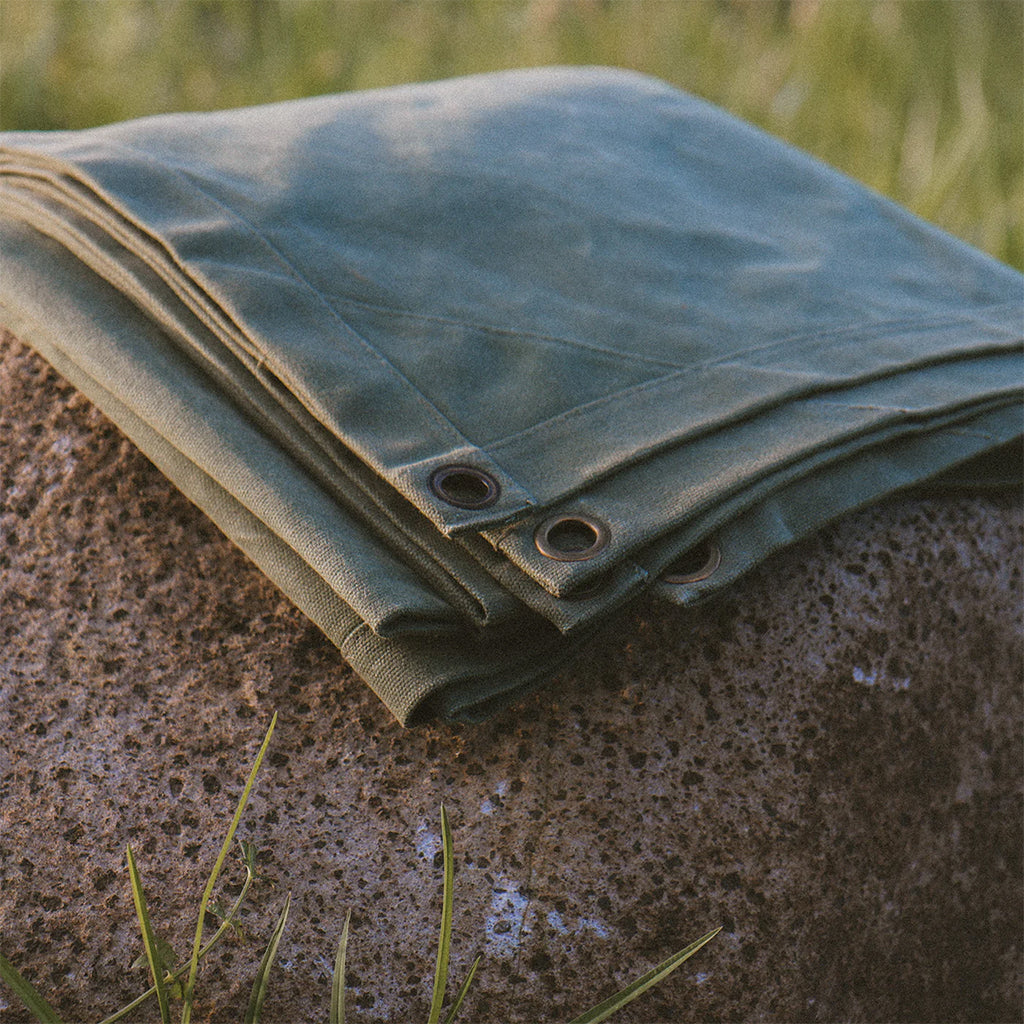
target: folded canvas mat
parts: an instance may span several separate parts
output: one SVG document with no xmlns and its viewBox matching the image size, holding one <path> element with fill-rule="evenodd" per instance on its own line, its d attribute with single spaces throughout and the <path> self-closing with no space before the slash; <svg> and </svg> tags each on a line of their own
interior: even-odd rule
<svg viewBox="0 0 1024 1024">
<path fill-rule="evenodd" d="M 97 404 L 324 631 L 400 720 L 480 717 L 542 680 L 624 602 L 649 589 L 683 604 L 706 598 L 775 550 L 847 510 L 927 480 L 955 486 L 1010 482 L 1019 476 L 1024 278 L 798 151 L 657 80 L 612 69 L 550 68 L 301 100 L 238 111 L 160 116 L 88 130 L 0 136 L 0 320 Z"/>
</svg>

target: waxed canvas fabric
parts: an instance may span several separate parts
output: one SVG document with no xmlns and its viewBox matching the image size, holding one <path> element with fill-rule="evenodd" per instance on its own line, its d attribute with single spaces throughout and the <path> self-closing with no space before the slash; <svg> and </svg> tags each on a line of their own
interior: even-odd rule
<svg viewBox="0 0 1024 1024">
<path fill-rule="evenodd" d="M 236 111 L 158 116 L 84 131 L 0 135 L 0 320 L 81 389 L 319 625 L 400 720 L 480 717 L 542 681 L 623 604 L 647 589 L 684 604 L 707 598 L 774 551 L 843 512 L 909 486 L 1001 484 L 1019 478 L 1024 281 L 1019 274 L 914 217 L 814 159 L 655 79 L 609 68 L 547 68 L 308 99 Z"/>
</svg>

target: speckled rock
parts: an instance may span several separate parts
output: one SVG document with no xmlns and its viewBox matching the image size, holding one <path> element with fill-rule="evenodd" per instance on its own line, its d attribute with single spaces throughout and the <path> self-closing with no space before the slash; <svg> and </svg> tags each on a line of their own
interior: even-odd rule
<svg viewBox="0 0 1024 1024">
<path fill-rule="evenodd" d="M 293 906 L 263 1020 L 295 1023 L 326 1019 L 333 952 L 347 908 L 353 912 L 349 959 L 350 1017 L 360 1023 L 425 1019 L 440 902 L 439 803 L 450 808 L 458 862 L 452 972 L 460 980 L 477 952 L 485 961 L 464 1010 L 466 1022 L 548 1022 L 567 1019 L 713 926 L 722 934 L 692 962 L 618 1016 L 620 1022 L 747 1021 L 1020 1021 L 1022 1008 L 1021 509 L 1008 497 L 895 500 L 848 518 L 775 559 L 713 604 L 694 612 L 641 603 L 545 690 L 482 726 L 401 729 L 323 637 L 106 420 L 27 349 L 6 337 L 0 354 L 0 947 L 70 1021 L 98 1020 L 146 987 L 144 972 L 129 969 L 140 950 L 123 856 L 126 842 L 136 851 L 156 920 L 181 953 L 190 945 L 196 905 L 254 753 L 275 708 L 280 722 L 240 833 L 258 844 L 261 870 L 241 939 L 216 952 L 200 976 L 199 1021 L 239 1021 L 266 937 L 289 890 Z M 0 1022 L 31 1019 L 0 984 Z M 229 896 L 242 880 L 237 862 L 225 875 Z"/>
</svg>

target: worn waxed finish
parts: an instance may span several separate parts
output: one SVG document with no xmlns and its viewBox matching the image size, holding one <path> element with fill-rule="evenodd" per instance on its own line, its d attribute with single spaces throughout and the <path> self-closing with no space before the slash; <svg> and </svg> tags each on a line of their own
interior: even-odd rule
<svg viewBox="0 0 1024 1024">
<path fill-rule="evenodd" d="M 403 722 L 431 714 L 479 716 L 546 676 L 619 606 L 647 588 L 686 604 L 717 592 L 774 550 L 849 509 L 929 479 L 999 483 L 1018 470 L 1010 444 L 1021 435 L 1022 277 L 805 156 L 697 100 L 641 75 L 600 69 L 546 69 L 307 100 L 226 113 L 165 116 L 81 132 L 5 134 L 0 162 L 0 317 L 111 417 L 327 634 Z M 711 539 L 722 559 L 708 578 L 677 585 L 658 581 L 681 555 Z M 438 470 L 466 466 L 487 484 L 447 500 L 437 494 Z M 541 553 L 537 533 L 554 516 L 569 517 L 562 559 Z M 577 557 L 598 536 L 593 557 Z"/>
</svg>

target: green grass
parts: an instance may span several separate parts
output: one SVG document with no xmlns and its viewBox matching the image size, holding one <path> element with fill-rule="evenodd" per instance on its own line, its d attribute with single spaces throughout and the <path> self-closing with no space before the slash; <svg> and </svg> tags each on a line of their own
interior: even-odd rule
<svg viewBox="0 0 1024 1024">
<path fill-rule="evenodd" d="M 244 786 L 223 843 L 200 900 L 196 931 L 189 960 L 179 968 L 173 948 L 160 934 L 151 917 L 139 867 L 130 846 L 126 850 L 129 881 L 144 947 L 140 961 L 149 967 L 153 985 L 133 1001 L 106 1018 L 100 1024 L 114 1024 L 132 1014 L 155 996 L 161 1024 L 170 1024 L 172 1000 L 180 1004 L 180 1024 L 188 1024 L 194 1011 L 198 965 L 225 936 L 236 928 L 241 907 L 255 878 L 255 851 L 251 844 L 240 843 L 247 878 L 231 909 L 225 913 L 214 910 L 213 893 L 278 720 L 275 713 Z M 449 977 L 448 968 L 454 905 L 454 847 L 447 811 L 442 805 L 443 895 L 435 973 L 427 1024 L 441 1024 L 441 1015 L 448 1002 L 444 1024 L 454 1024 L 482 960 L 479 955 L 453 998 L 448 1001 Z M 714 938 L 722 928 L 712 929 L 619 991 L 576 1018 L 569 1024 L 598 1024 L 663 980 Z M 265 948 L 253 982 L 243 1024 L 260 1024 L 264 1003 L 270 988 L 271 972 L 287 922 L 292 897 L 288 894 Z M 17 967 L 0 953 L 0 978 L 41 1024 L 61 1024 L 60 1016 Z M 346 917 L 335 958 L 329 1005 L 329 1024 L 345 1024 L 345 965 L 351 915 Z M 210 912 L 222 921 L 209 941 L 203 942 L 204 925 Z"/>
<path fill-rule="evenodd" d="M 1024 4 L 1017 0 L 341 0 L 0 0 L 0 127 L 11 129 L 75 128 L 157 112 L 225 107 L 505 68 L 560 63 L 604 63 L 648 72 L 716 102 L 822 158 L 923 216 L 1018 268 L 1024 267 Z"/>
</svg>

